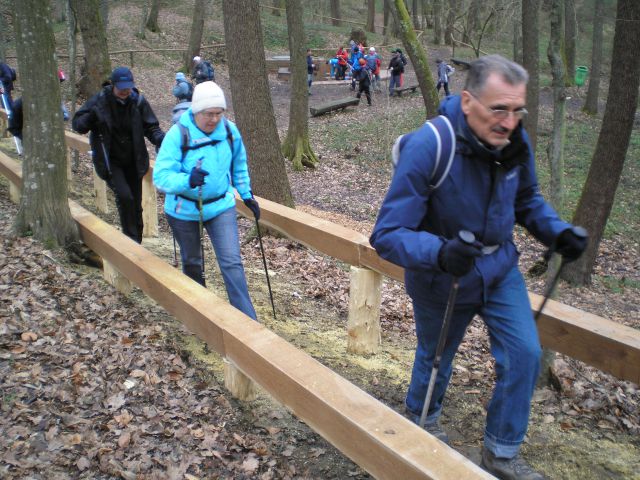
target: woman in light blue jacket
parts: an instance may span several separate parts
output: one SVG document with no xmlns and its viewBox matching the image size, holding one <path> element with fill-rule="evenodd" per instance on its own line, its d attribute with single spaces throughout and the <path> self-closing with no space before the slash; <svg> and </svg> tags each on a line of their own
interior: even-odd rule
<svg viewBox="0 0 640 480">
<path fill-rule="evenodd" d="M 258 220 L 260 215 L 260 209 L 252 194 L 244 144 L 236 125 L 225 118 L 226 102 L 223 91 L 216 83 L 208 81 L 197 85 L 194 90 L 191 107 L 167 133 L 156 159 L 153 177 L 156 187 L 166 195 L 164 207 L 168 222 L 179 245 L 184 273 L 204 286 L 204 264 L 202 256 L 200 222 L 208 233 L 213 245 L 226 288 L 230 303 L 253 319 L 257 318 L 249 294 L 241 258 L 235 209 L 234 188 Z"/>
</svg>

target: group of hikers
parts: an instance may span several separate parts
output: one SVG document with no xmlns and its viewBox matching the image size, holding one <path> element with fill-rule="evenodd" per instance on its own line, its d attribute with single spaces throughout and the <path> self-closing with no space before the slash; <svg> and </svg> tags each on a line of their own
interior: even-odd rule
<svg viewBox="0 0 640 480">
<path fill-rule="evenodd" d="M 534 156 L 522 121 L 526 114 L 527 72 L 519 65 L 499 55 L 487 55 L 471 62 L 461 94 L 447 96 L 438 107 L 440 116 L 399 138 L 393 148 L 396 167 L 369 241 L 381 257 L 405 268 L 405 289 L 412 300 L 417 340 L 417 346 L 406 401 L 407 416 L 445 444 L 450 444 L 445 425 L 441 423 L 445 394 L 453 372 L 452 362 L 471 320 L 479 314 L 488 329 L 495 366 L 495 388 L 487 409 L 481 467 L 502 480 L 544 480 L 519 454 L 527 431 L 531 401 L 540 367 L 541 347 L 524 280 L 518 266 L 518 252 L 513 237 L 515 224 L 522 225 L 537 239 L 567 261 L 577 260 L 587 247 L 587 238 L 572 225 L 563 221 L 541 195 L 536 176 Z M 180 250 L 183 273 L 204 286 L 203 230 L 207 231 L 214 247 L 230 303 L 254 320 L 258 319 L 250 298 L 241 258 L 234 198 L 234 189 L 258 220 L 261 210 L 253 195 L 243 139 L 236 125 L 226 118 L 227 100 L 219 85 L 194 70 L 195 87 L 179 72 L 173 92 L 180 103 L 188 103 L 165 134 L 145 97 L 137 90 L 131 69 L 120 66 L 112 71 L 109 84 L 85 102 L 72 119 L 73 130 L 89 134 L 95 170 L 115 193 L 123 233 L 138 243 L 142 241 L 141 180 L 150 167 L 144 137 L 156 147 L 157 155 L 153 175 L 154 185 L 165 195 L 164 212 Z M 402 52 L 394 51 L 389 67 L 393 75 L 403 72 Z M 368 59 L 354 48 L 351 70 L 365 70 Z M 446 77 L 438 81 L 449 94 Z M 370 47 L 369 58 L 377 52 Z"/>
</svg>

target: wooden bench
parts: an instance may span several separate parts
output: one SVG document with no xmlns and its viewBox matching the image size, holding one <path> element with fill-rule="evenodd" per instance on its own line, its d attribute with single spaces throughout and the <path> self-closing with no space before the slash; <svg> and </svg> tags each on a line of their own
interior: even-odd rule
<svg viewBox="0 0 640 480">
<path fill-rule="evenodd" d="M 397 87 L 393 90 L 397 93 L 398 96 L 402 96 L 403 93 L 410 90 L 411 92 L 415 92 L 418 87 L 419 89 L 419 84 L 413 84 L 409 85 L 406 85 L 402 87 Z"/>
<path fill-rule="evenodd" d="M 288 67 L 279 67 L 277 73 L 277 79 L 280 80 L 285 81 L 289 81 L 290 77 L 290 71 Z"/>
<path fill-rule="evenodd" d="M 347 97 L 335 100 L 327 102 L 310 107 L 310 112 L 312 116 L 319 116 L 332 111 L 337 110 L 344 110 L 346 107 L 358 105 L 360 100 L 355 97 Z"/>
</svg>

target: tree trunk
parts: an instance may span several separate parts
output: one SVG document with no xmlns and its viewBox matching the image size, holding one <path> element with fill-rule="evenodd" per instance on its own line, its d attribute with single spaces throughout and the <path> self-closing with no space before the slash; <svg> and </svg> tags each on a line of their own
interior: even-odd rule
<svg viewBox="0 0 640 480">
<path fill-rule="evenodd" d="M 340 0 L 330 0 L 330 12 L 332 19 L 332 25 L 335 26 L 341 26 L 340 15 Z"/>
<path fill-rule="evenodd" d="M 604 6 L 604 0 L 595 0 L 593 26 L 592 52 L 591 61 L 591 69 L 586 99 L 583 109 L 586 113 L 594 115 L 598 114 L 598 106 L 600 83 L 600 78 L 602 66 L 603 42 L 603 28 Z"/>
<path fill-rule="evenodd" d="M 100 12 L 100 17 L 101 17 L 105 32 L 106 32 L 107 28 L 108 28 L 109 8 L 109 0 L 100 0 L 100 6 L 99 4 Z"/>
<path fill-rule="evenodd" d="M 158 19 L 160 8 L 160 0 L 152 0 L 150 9 L 148 17 L 146 23 L 146 29 L 147 29 L 153 32 L 161 32 L 158 23 Z"/>
<path fill-rule="evenodd" d="M 146 22 L 148 14 L 149 6 L 149 0 L 144 0 L 142 7 L 142 12 L 140 18 L 138 31 L 136 35 L 139 39 L 146 39 Z"/>
<path fill-rule="evenodd" d="M 443 4 L 443 0 L 434 0 L 433 5 L 434 29 L 434 34 L 433 41 L 434 45 L 439 45 L 442 43 L 443 33 L 442 26 Z"/>
<path fill-rule="evenodd" d="M 412 0 L 412 12 L 413 28 L 417 30 L 421 28 L 420 25 L 418 7 L 418 0 Z"/>
<path fill-rule="evenodd" d="M 67 1 L 65 0 L 54 0 L 52 3 L 53 16 L 55 23 L 63 23 L 66 19 L 66 15 L 67 11 L 66 7 Z"/>
<path fill-rule="evenodd" d="M 456 15 L 459 10 L 459 4 L 458 0 L 449 0 L 449 8 L 446 20 L 446 23 L 444 35 L 444 40 L 445 44 L 453 46 L 454 40 L 453 38 L 454 34 L 454 27 L 455 23 Z"/>
<path fill-rule="evenodd" d="M 438 97 L 434 82 L 429 69 L 427 55 L 418 39 L 412 26 L 411 19 L 404 3 L 403 0 L 395 0 L 390 10 L 396 23 L 399 27 L 401 40 L 410 58 L 421 90 L 426 112 L 427 119 L 437 115 Z"/>
<path fill-rule="evenodd" d="M 283 0 L 273 0 L 272 5 L 274 7 L 271 12 L 273 16 L 281 16 L 281 12 L 285 5 L 285 1 Z"/>
<path fill-rule="evenodd" d="M 564 8 L 564 38 L 566 65 L 566 73 L 565 84 L 568 86 L 574 85 L 574 77 L 576 65 L 576 52 L 577 30 L 577 22 L 575 4 L 575 0 L 564 0 L 565 3 Z"/>
<path fill-rule="evenodd" d="M 250 0 L 224 0 L 223 5 L 223 13 L 225 38 L 235 40 L 226 42 L 227 58 L 242 58 L 243 62 L 229 62 L 229 72 L 235 117 L 241 132 L 244 132 L 244 139 L 248 157 L 253 191 L 258 195 L 287 206 L 293 206 L 293 199 L 289 184 L 275 120 L 268 81 L 258 2 Z M 246 66 L 251 64 L 251 74 L 247 75 Z"/>
<path fill-rule="evenodd" d="M 365 30 L 375 33 L 375 0 L 367 0 L 367 18 Z"/>
<path fill-rule="evenodd" d="M 205 11 L 205 4 L 206 0 L 195 0 L 193 11 L 191 28 L 188 47 L 183 60 L 183 72 L 191 72 L 193 60 L 194 56 L 199 55 L 201 46 L 204 27 Z M 234 55 L 228 58 L 236 58 Z"/>
<path fill-rule="evenodd" d="M 31 234 L 49 247 L 67 246 L 79 240 L 79 232 L 69 210 L 65 141 L 61 107 L 61 99 L 55 54 L 55 42 L 48 0 L 14 0 L 16 46 L 23 90 L 24 137 L 23 186 L 19 210 L 15 220 L 15 231 L 21 235 Z M 44 96 L 39 92 L 48 92 Z"/>
<path fill-rule="evenodd" d="M 386 38 L 389 32 L 388 31 L 389 24 L 390 10 L 390 6 L 391 0 L 383 0 L 383 34 L 386 40 Z"/>
<path fill-rule="evenodd" d="M 70 5 L 78 24 L 82 37 L 84 49 L 84 63 L 82 75 L 78 83 L 80 95 L 88 97 L 99 91 L 104 82 L 108 80 L 111 70 L 111 64 L 108 54 L 108 46 L 105 29 L 98 9 L 98 0 L 70 0 Z"/>
<path fill-rule="evenodd" d="M 523 53 L 521 22 L 517 17 L 513 17 L 513 60 L 517 63 L 523 64 Z"/>
<path fill-rule="evenodd" d="M 471 2 L 467 14 L 465 34 L 465 38 L 463 41 L 466 43 L 470 43 L 479 29 L 480 23 L 479 17 L 480 11 L 480 0 L 471 0 Z"/>
<path fill-rule="evenodd" d="M 0 9 L 0 62 L 6 62 L 6 45 L 8 41 L 8 36 L 6 31 L 7 27 L 7 23 L 5 19 L 4 8 Z"/>
<path fill-rule="evenodd" d="M 309 142 L 308 127 L 308 110 L 307 77 L 305 38 L 302 14 L 303 10 L 301 0 L 288 0 L 287 11 L 287 22 L 289 37 L 291 85 L 290 118 L 288 132 L 282 148 L 283 154 L 291 161 L 295 170 L 302 170 L 303 166 L 314 168 L 318 162 Z"/>
<path fill-rule="evenodd" d="M 578 284 L 588 283 L 595 261 L 598 249 L 613 203 L 615 194 L 623 168 L 633 126 L 638 100 L 638 89 L 640 85 L 640 55 L 636 52 L 640 41 L 640 3 L 636 0 L 618 0 L 617 6 L 616 25 L 611 63 L 616 69 L 615 75 L 611 75 L 608 98 L 600 132 L 588 175 L 574 218 L 574 224 L 584 226 L 590 234 L 590 241 L 584 255 L 565 269 L 563 278 Z"/>
<path fill-rule="evenodd" d="M 524 122 L 525 127 L 529 135 L 532 148 L 535 153 L 537 142 L 537 130 L 539 110 L 539 52 L 538 48 L 539 42 L 539 24 L 538 15 L 540 4 L 540 0 L 523 0 L 522 5 L 522 33 L 523 55 L 523 65 L 530 75 L 527 91 L 527 110 L 530 112 Z"/>
</svg>

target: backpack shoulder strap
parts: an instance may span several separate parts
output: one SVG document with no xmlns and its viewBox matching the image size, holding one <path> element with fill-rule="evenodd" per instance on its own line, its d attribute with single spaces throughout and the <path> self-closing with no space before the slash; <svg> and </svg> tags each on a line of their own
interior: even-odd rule
<svg viewBox="0 0 640 480">
<path fill-rule="evenodd" d="M 456 141 L 454 132 L 450 120 L 445 116 L 441 115 L 428 121 L 427 124 L 432 130 L 435 136 L 437 149 L 434 167 L 431 174 L 430 189 L 434 190 L 439 187 L 447 176 L 451 168 L 455 154 Z"/>
<path fill-rule="evenodd" d="M 183 125 L 178 121 L 177 124 L 179 128 L 181 136 L 181 162 L 183 161 L 186 155 L 188 150 L 189 150 L 190 136 L 188 128 Z"/>
</svg>

